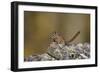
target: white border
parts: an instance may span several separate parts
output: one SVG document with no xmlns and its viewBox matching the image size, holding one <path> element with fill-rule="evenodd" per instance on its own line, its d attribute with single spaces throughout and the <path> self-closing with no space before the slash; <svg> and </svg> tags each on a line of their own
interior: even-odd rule
<svg viewBox="0 0 100 73">
<path fill-rule="evenodd" d="M 95 36 L 95 10 L 91 9 L 84 9 L 80 8 L 82 9 L 74 8 L 66 8 L 54 7 L 38 6 L 31 6 L 23 5 L 19 5 L 18 8 L 19 9 L 18 12 L 19 16 L 18 14 L 18 22 L 19 20 L 18 25 L 18 34 L 19 32 L 18 36 L 19 34 L 18 39 L 18 46 L 19 44 L 18 49 L 18 68 L 30 68 L 43 67 L 58 66 L 63 66 L 67 65 L 65 66 L 78 65 L 91 64 L 95 64 L 95 38 L 94 40 Z M 55 12 L 70 13 L 79 13 L 90 14 L 91 16 L 90 20 L 91 26 L 91 30 L 90 28 L 91 32 L 91 38 L 90 36 L 91 40 L 91 57 L 90 59 L 82 60 L 67 60 L 67 61 L 65 60 L 61 61 L 63 60 L 59 61 L 50 61 L 34 62 L 24 62 L 24 11 L 36 11 L 51 12 Z"/>
</svg>

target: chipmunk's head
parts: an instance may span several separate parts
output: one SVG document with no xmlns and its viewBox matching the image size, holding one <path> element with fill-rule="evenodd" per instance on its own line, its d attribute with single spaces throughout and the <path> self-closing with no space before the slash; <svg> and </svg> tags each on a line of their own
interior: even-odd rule
<svg viewBox="0 0 100 73">
<path fill-rule="evenodd" d="M 60 44 L 64 43 L 64 39 L 60 33 L 56 32 L 55 31 L 51 37 L 51 40 L 52 38 L 53 42 L 58 42 L 56 43 Z"/>
</svg>

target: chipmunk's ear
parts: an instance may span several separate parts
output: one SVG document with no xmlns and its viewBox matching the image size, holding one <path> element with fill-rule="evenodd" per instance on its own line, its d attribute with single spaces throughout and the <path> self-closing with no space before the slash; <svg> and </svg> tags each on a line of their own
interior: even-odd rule
<svg viewBox="0 0 100 73">
<path fill-rule="evenodd" d="M 58 33 L 55 31 L 54 34 L 55 35 Z"/>
<path fill-rule="evenodd" d="M 56 34 L 57 36 L 57 32 L 53 32 L 51 37 L 55 37 Z"/>
</svg>

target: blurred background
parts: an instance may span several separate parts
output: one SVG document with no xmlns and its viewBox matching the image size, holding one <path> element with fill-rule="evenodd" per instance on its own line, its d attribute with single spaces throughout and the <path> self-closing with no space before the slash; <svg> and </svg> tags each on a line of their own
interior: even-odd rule
<svg viewBox="0 0 100 73">
<path fill-rule="evenodd" d="M 61 33 L 62 35 L 66 40 L 67 41 L 71 39 L 75 34 L 76 32 L 80 31 L 80 35 L 72 42 L 71 41 L 72 45 L 74 42 L 75 44 L 78 43 L 90 42 L 90 16 L 89 14 L 69 13 L 61 13 L 45 12 L 38 12 L 28 11 L 24 11 L 24 50 L 25 48 L 24 53 L 24 57 L 29 57 L 27 56 L 33 55 L 45 53 L 47 49 L 50 42 L 50 36 L 52 36 L 52 33 L 56 31 L 57 32 Z"/>
</svg>

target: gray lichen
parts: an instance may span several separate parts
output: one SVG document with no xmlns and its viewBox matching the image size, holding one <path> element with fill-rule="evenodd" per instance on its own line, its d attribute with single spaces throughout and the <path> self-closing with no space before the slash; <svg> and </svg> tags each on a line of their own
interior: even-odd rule
<svg viewBox="0 0 100 73">
<path fill-rule="evenodd" d="M 90 44 L 88 43 L 83 43 L 85 44 L 80 43 L 78 44 L 73 44 L 67 45 L 57 44 L 54 46 L 55 45 L 51 45 L 55 47 L 54 48 L 52 47 L 48 47 L 48 49 L 46 53 L 39 55 L 32 55 L 28 57 L 25 58 L 24 61 L 47 61 L 62 60 L 67 60 L 74 59 L 72 60 L 79 59 L 89 59 L 90 57 Z"/>
</svg>

